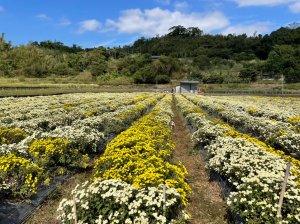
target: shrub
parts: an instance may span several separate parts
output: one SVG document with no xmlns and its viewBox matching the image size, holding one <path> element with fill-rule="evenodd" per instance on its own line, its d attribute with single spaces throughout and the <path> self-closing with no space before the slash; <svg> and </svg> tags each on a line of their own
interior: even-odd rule
<svg viewBox="0 0 300 224">
<path fill-rule="evenodd" d="M 19 128 L 14 128 L 0 127 L 0 143 L 4 144 L 8 144 L 17 143 L 26 138 L 29 135 L 26 132 Z"/>
<path fill-rule="evenodd" d="M 170 77 L 166 75 L 158 75 L 156 78 L 156 82 L 159 84 L 166 84 L 170 82 Z"/>
</svg>

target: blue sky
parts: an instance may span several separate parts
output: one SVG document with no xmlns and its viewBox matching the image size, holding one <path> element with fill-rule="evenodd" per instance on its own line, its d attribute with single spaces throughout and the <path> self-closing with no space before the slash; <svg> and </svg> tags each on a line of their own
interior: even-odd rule
<svg viewBox="0 0 300 224">
<path fill-rule="evenodd" d="M 99 0 L 0 0 L 0 32 L 6 32 L 6 39 L 11 40 L 14 45 L 26 44 L 30 41 L 57 40 L 69 45 L 74 43 L 84 47 L 115 46 L 130 44 L 139 37 L 143 36 L 148 37 L 165 34 L 171 26 L 178 25 L 189 26 L 197 26 L 205 32 L 214 34 L 219 33 L 226 34 L 230 33 L 251 35 L 255 32 L 265 34 L 293 22 L 300 22 L 300 0 L 132 0 L 128 1 L 120 0 L 103 1 Z"/>
</svg>

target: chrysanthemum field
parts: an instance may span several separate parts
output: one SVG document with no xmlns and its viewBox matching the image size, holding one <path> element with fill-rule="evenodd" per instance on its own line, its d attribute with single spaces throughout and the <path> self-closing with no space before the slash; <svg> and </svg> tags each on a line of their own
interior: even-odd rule
<svg viewBox="0 0 300 224">
<path fill-rule="evenodd" d="M 81 93 L 50 96 L 16 98 L 10 97 L 0 99 L 0 195 L 3 200 L 13 202 L 29 200 L 43 187 L 48 186 L 57 177 L 92 170 L 92 177 L 87 181 L 76 186 L 72 191 L 70 198 L 62 198 L 57 209 L 57 220 L 62 223 L 117 223 L 187 223 L 193 220 L 193 214 L 189 214 L 186 209 L 190 202 L 190 196 L 194 191 L 189 185 L 188 171 L 183 163 L 172 160 L 175 147 L 173 136 L 174 122 L 174 107 L 182 115 L 191 133 L 191 140 L 198 157 L 206 155 L 207 172 L 214 172 L 225 180 L 230 191 L 225 199 L 229 213 L 239 215 L 244 223 L 300 223 L 300 98 L 294 98 L 235 96 L 202 96 L 191 94 L 133 93 Z M 287 163 L 292 165 L 288 179 L 281 211 L 281 217 L 277 217 L 280 193 Z"/>
</svg>

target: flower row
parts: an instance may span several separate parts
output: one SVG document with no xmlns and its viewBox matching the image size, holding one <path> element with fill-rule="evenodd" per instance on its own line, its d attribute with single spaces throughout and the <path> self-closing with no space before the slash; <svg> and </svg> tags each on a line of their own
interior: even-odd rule
<svg viewBox="0 0 300 224">
<path fill-rule="evenodd" d="M 292 162 L 293 167 L 290 173 L 282 209 L 283 223 L 298 223 L 300 220 L 300 177 L 300 162 L 273 149 L 262 142 L 254 138 L 238 132 L 232 127 L 216 119 L 209 119 L 206 113 L 193 103 L 180 95 L 176 97 L 180 109 L 193 129 L 193 133 L 192 137 L 194 144 L 207 151 L 208 155 L 208 166 L 217 172 L 226 179 L 233 189 L 226 201 L 231 209 L 245 218 L 248 223 L 276 223 L 277 219 L 276 215 L 278 207 L 280 193 L 286 166 L 288 162 Z"/>
<path fill-rule="evenodd" d="M 75 219 L 74 204 L 76 205 L 76 217 L 81 224 L 96 223 L 102 224 L 119 223 L 132 224 L 155 223 L 178 223 L 178 217 L 182 212 L 182 220 L 188 215 L 182 211 L 184 207 L 181 203 L 181 197 L 177 190 L 168 187 L 167 186 L 165 192 L 162 184 L 156 187 L 138 188 L 119 180 L 112 180 L 96 180 L 89 184 L 86 182 L 76 187 L 72 192 L 75 199 L 75 203 L 74 200 L 63 199 L 60 204 L 57 210 L 60 214 L 58 218 L 62 223 L 69 224 L 73 224 Z"/>
<path fill-rule="evenodd" d="M 157 100 L 163 95 L 134 96 L 131 104 L 114 109 L 114 111 L 92 116 L 96 120 L 94 121 L 88 117 L 82 120 L 79 119 L 68 126 L 57 127 L 53 130 L 35 130 L 31 135 L 19 128 L 0 127 L 0 132 L 1 141 L 0 150 L 0 194 L 7 196 L 15 196 L 28 197 L 36 193 L 38 185 L 43 183 L 49 184 L 50 179 L 55 175 L 59 175 L 64 174 L 66 170 L 82 168 L 86 168 L 89 163 L 91 155 L 96 153 L 99 154 L 106 143 L 110 140 L 108 137 L 121 131 L 126 129 L 132 122 L 140 117 L 156 104 Z M 34 186 L 27 178 L 34 178 Z M 99 125 L 95 125 L 97 121 Z M 27 164 L 26 166 L 21 164 Z"/>
<path fill-rule="evenodd" d="M 14 98 L 9 98 L 6 103 L 5 98 L 0 100 L 4 104 L 0 105 L 0 126 L 3 126 L 11 128 L 21 128 L 27 132 L 31 133 L 37 130 L 46 131 L 52 130 L 58 127 L 71 125 L 74 121 L 85 119 L 96 115 L 100 115 L 106 112 L 110 112 L 114 111 L 120 107 L 136 103 L 150 97 L 150 94 L 110 94 L 105 93 L 103 94 L 92 94 L 80 94 L 55 96 L 35 97 L 22 98 L 22 100 Z"/>
<path fill-rule="evenodd" d="M 299 115 L 300 107 L 300 102 L 298 98 L 274 97 L 249 96 L 209 96 L 205 98 L 207 98 L 225 106 L 229 106 L 233 108 L 238 111 L 243 111 L 248 113 L 253 116 L 259 117 L 263 117 L 293 124 L 294 125 L 300 125 L 300 113 Z"/>
<path fill-rule="evenodd" d="M 300 156 L 300 134 L 298 128 L 289 123 L 274 120 L 264 117 L 255 117 L 244 111 L 241 111 L 234 107 L 230 104 L 221 103 L 217 100 L 213 99 L 209 97 L 201 97 L 189 95 L 186 95 L 187 98 L 197 104 L 197 105 L 206 109 L 210 112 L 216 114 L 229 123 L 234 126 L 244 130 L 246 132 L 250 133 L 254 136 L 256 136 L 276 148 L 279 148 L 286 152 L 291 154 L 295 154 L 296 158 Z"/>
<path fill-rule="evenodd" d="M 94 152 L 98 149 L 103 146 L 108 137 L 107 135 L 117 133 L 125 129 L 133 121 L 138 118 L 156 103 L 157 99 L 161 98 L 163 95 L 153 95 L 146 98 L 136 97 L 130 102 L 136 102 L 133 104 L 126 105 L 121 106 L 120 101 L 116 105 L 120 104 L 117 108 L 112 111 L 84 118 L 74 115 L 73 121 L 66 125 L 58 125 L 50 129 L 51 130 L 40 129 L 36 126 L 31 132 L 25 132 L 23 129 L 10 127 L 0 127 L 0 137 L 1 141 L 0 150 L 0 154 L 4 154 L 13 151 L 20 151 L 20 153 L 26 153 L 30 142 L 38 138 L 64 138 L 71 142 L 73 146 L 79 149 L 83 152 L 85 151 L 89 152 L 93 151 Z M 140 98 L 140 101 L 135 101 L 136 98 Z M 55 119 L 52 117 L 48 117 L 48 119 Z M 117 95 L 115 99 L 118 99 Z"/>
<path fill-rule="evenodd" d="M 180 164 L 177 165 L 170 162 L 172 152 L 174 149 L 174 144 L 172 140 L 172 126 L 171 96 L 167 94 L 154 108 L 150 113 L 137 121 L 129 128 L 120 134 L 108 144 L 103 155 L 96 160 L 94 170 L 93 181 L 90 185 L 84 186 L 79 186 L 73 191 L 76 201 L 78 219 L 82 222 L 94 223 L 171 223 L 177 219 L 184 218 L 183 208 L 187 201 L 186 195 L 191 190 L 185 180 L 187 172 L 184 166 Z M 59 211 L 61 211 L 59 218 L 63 223 L 71 223 L 74 219 L 71 209 L 72 201 L 64 199 L 60 204 Z M 167 185 L 165 200 L 163 193 L 163 184 Z"/>
</svg>

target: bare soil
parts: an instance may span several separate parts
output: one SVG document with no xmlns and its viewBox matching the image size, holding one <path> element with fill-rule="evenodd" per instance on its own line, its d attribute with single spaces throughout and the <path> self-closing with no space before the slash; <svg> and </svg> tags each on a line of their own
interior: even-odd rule
<svg viewBox="0 0 300 224">
<path fill-rule="evenodd" d="M 191 224 L 206 224 L 215 223 L 220 224 L 225 223 L 229 223 L 227 219 L 226 220 L 227 212 L 226 205 L 221 195 L 221 190 L 218 182 L 210 180 L 209 174 L 205 166 L 205 161 L 193 147 L 190 138 L 190 132 L 185 123 L 184 119 L 177 109 L 174 101 L 173 103 L 174 121 L 175 124 L 174 133 L 175 150 L 173 154 L 173 158 L 175 162 L 181 161 L 187 169 L 188 173 L 187 180 L 192 190 L 192 192 L 189 197 L 189 204 L 187 207 L 187 211 L 192 215 Z"/>
</svg>

